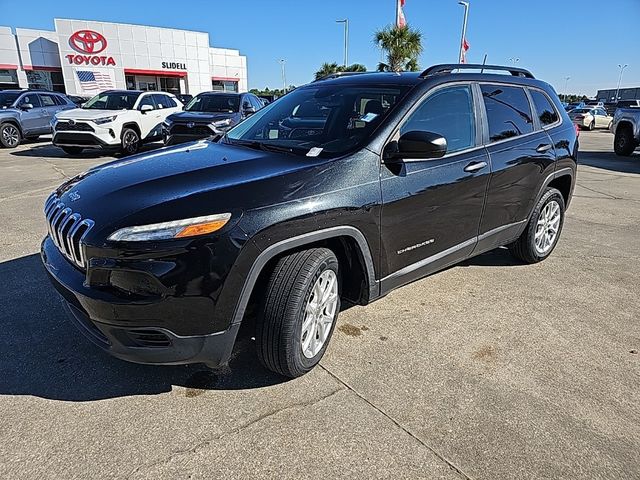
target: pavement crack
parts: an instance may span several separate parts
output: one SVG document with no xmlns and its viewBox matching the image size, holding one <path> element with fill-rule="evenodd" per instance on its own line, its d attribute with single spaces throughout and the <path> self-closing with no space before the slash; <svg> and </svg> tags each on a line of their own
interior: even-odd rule
<svg viewBox="0 0 640 480">
<path fill-rule="evenodd" d="M 223 432 L 216 436 L 202 441 L 191 447 L 178 450 L 171 453 L 166 457 L 147 464 L 140 465 L 133 469 L 125 478 L 130 479 L 140 472 L 157 466 L 169 463 L 174 459 L 183 455 L 193 454 L 219 440 L 229 435 L 237 434 L 267 419 L 286 411 L 290 410 L 310 407 L 320 403 L 341 392 L 346 390 L 346 388 L 338 388 L 330 393 L 319 398 L 310 401 L 294 404 L 268 412 L 248 421 L 233 429 Z"/>
<path fill-rule="evenodd" d="M 394 418 L 372 402 L 350 385 L 335 374 L 322 364 L 318 364 L 318 367 L 321 368 L 337 381 L 343 385 L 350 391 L 393 423 L 411 437 L 434 454 L 438 458 L 445 463 L 448 467 L 466 480 L 472 480 L 472 477 L 464 472 L 460 467 L 456 465 L 443 454 L 439 452 L 433 447 L 428 444 L 404 426 Z"/>
<path fill-rule="evenodd" d="M 625 198 L 619 197 L 603 192 L 597 190 L 586 186 L 581 183 L 577 183 L 578 186 L 585 189 L 598 194 L 603 195 L 611 199 L 620 200 L 626 200 Z"/>
<path fill-rule="evenodd" d="M 51 166 L 54 171 L 55 171 L 65 179 L 70 179 L 73 177 L 68 176 L 64 171 L 64 170 L 53 163 L 49 160 L 45 158 L 43 158 L 44 162 Z"/>
</svg>

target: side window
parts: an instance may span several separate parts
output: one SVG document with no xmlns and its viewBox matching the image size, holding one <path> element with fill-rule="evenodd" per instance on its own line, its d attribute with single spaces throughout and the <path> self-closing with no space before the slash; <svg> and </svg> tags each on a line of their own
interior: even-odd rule
<svg viewBox="0 0 640 480">
<path fill-rule="evenodd" d="M 528 99 L 523 88 L 519 87 L 500 85 L 492 85 L 484 84 L 480 86 L 487 113 L 490 139 L 492 142 L 530 133 L 533 129 L 531 111 Z"/>
<path fill-rule="evenodd" d="M 173 108 L 177 107 L 177 104 L 173 98 L 166 95 L 163 95 L 165 108 Z"/>
<path fill-rule="evenodd" d="M 447 153 L 458 151 L 475 146 L 475 118 L 473 106 L 473 98 L 470 86 L 454 86 L 439 90 L 429 96 L 410 116 L 400 128 L 400 134 L 415 130 L 424 131 L 440 134 L 447 140 Z"/>
<path fill-rule="evenodd" d="M 54 96 L 49 94 L 39 94 L 40 99 L 43 107 L 48 107 L 55 106 L 57 105 Z"/>
<path fill-rule="evenodd" d="M 155 110 L 156 106 L 152 97 L 155 95 L 145 95 L 141 100 L 138 109 L 142 109 L 140 108 L 145 105 L 151 105 Z"/>
<path fill-rule="evenodd" d="M 36 107 L 40 107 L 41 103 L 39 99 L 37 94 L 27 94 L 22 97 L 18 104 L 32 104 L 34 108 Z"/>
<path fill-rule="evenodd" d="M 597 111 L 597 114 L 600 115 L 605 116 L 607 115 L 605 110 L 601 108 L 600 107 Z"/>
<path fill-rule="evenodd" d="M 543 127 L 553 124 L 559 120 L 559 115 L 549 99 L 545 94 L 537 90 L 530 90 L 531 95 L 540 123 Z"/>
<path fill-rule="evenodd" d="M 247 97 L 249 100 L 251 104 L 251 105 L 256 111 L 260 109 L 261 107 L 261 106 L 258 101 L 257 98 L 251 95 L 247 95 Z"/>
<path fill-rule="evenodd" d="M 244 110 L 252 106 L 251 101 L 250 103 L 250 98 L 248 95 L 244 95 L 242 98 L 242 109 Z"/>
</svg>

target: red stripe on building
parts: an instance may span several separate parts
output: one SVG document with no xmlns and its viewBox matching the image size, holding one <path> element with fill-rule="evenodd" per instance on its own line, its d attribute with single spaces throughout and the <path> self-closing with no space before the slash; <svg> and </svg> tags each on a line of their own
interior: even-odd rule
<svg viewBox="0 0 640 480">
<path fill-rule="evenodd" d="M 184 71 L 164 70 L 157 70 L 135 69 L 124 69 L 124 73 L 127 74 L 142 75 L 167 76 L 186 77 L 188 72 Z"/>
<path fill-rule="evenodd" d="M 40 66 L 28 65 L 23 65 L 23 70 L 28 71 L 36 70 L 54 72 L 62 71 L 61 67 Z"/>
<path fill-rule="evenodd" d="M 9 64 L 0 64 L 0 69 L 10 69 L 17 70 L 18 68 L 18 66 L 17 65 Z"/>
<path fill-rule="evenodd" d="M 230 77 L 220 77 L 212 76 L 212 80 L 223 81 L 239 82 L 239 80 L 238 78 Z"/>
</svg>

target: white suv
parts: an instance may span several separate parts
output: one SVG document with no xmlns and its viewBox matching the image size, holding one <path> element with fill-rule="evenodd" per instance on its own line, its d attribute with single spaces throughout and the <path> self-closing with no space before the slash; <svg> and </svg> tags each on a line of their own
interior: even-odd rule
<svg viewBox="0 0 640 480">
<path fill-rule="evenodd" d="M 52 121 L 53 133 L 53 144 L 59 146 L 68 154 L 77 154 L 86 148 L 118 149 L 127 154 L 136 153 L 142 143 L 162 139 L 162 123 L 168 116 L 182 110 L 183 105 L 174 95 L 163 92 L 148 92 L 125 90 L 112 90 L 100 93 L 85 103 L 83 107 L 58 113 Z"/>
</svg>

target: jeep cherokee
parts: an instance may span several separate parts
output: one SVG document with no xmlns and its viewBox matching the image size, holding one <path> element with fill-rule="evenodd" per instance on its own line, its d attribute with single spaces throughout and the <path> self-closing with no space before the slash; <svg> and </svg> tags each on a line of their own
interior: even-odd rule
<svg viewBox="0 0 640 480">
<path fill-rule="evenodd" d="M 550 255 L 558 241 L 575 183 L 578 135 L 553 89 L 522 68 L 454 64 L 434 66 L 421 73 L 368 73 L 328 77 L 292 91 L 240 123 L 217 142 L 203 140 L 109 163 L 92 169 L 60 186 L 47 200 L 44 209 L 49 231 L 41 246 L 42 260 L 74 323 L 98 346 L 121 359 L 152 364 L 205 363 L 213 367 L 227 363 L 244 317 L 253 319 L 258 358 L 266 367 L 289 377 L 301 376 L 317 364 L 326 350 L 342 305 L 368 304 L 394 289 L 470 257 L 506 244 L 523 263 L 539 262 Z"/>
</svg>

